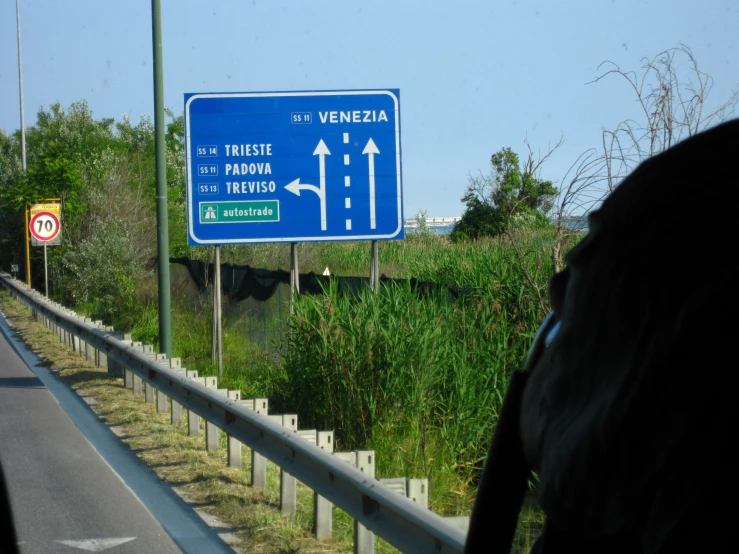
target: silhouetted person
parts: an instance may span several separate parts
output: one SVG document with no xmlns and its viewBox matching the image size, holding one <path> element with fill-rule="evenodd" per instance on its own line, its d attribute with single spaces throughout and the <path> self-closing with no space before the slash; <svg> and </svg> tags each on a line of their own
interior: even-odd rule
<svg viewBox="0 0 739 554">
<path fill-rule="evenodd" d="M 10 554 L 14 554 L 18 552 L 17 541 L 8 490 L 1 464 L 0 465 L 0 552 Z"/>
<path fill-rule="evenodd" d="M 739 201 L 739 120 L 734 120 L 692 137 L 641 164 L 589 218 L 589 234 L 566 256 L 567 268 L 550 281 L 550 299 L 555 318 L 560 323 L 555 337 L 527 373 L 514 376 L 485 468 L 472 517 L 467 552 L 496 552 L 485 545 L 485 535 L 494 535 L 499 518 L 502 539 L 496 545 L 502 553 L 510 541 L 512 513 L 518 512 L 530 467 L 539 475 L 539 501 L 546 515 L 545 530 L 532 551 L 538 553 L 632 553 L 655 554 L 739 551 L 735 528 L 739 515 L 735 472 L 739 464 L 739 364 L 732 347 L 739 341 L 739 262 L 735 234 Z"/>
</svg>

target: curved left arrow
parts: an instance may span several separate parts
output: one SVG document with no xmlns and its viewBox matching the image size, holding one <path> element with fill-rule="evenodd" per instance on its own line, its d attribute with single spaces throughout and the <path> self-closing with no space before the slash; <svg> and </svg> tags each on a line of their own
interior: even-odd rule
<svg viewBox="0 0 739 554">
<path fill-rule="evenodd" d="M 320 187 L 306 183 L 300 184 L 300 177 L 294 180 L 284 187 L 288 191 L 300 197 L 300 190 L 308 190 L 317 194 L 319 198 L 320 202 L 321 231 L 327 230 L 325 192 L 326 185 L 325 180 L 325 156 L 331 154 L 324 141 L 321 138 L 312 155 L 319 155 L 319 167 Z"/>
</svg>

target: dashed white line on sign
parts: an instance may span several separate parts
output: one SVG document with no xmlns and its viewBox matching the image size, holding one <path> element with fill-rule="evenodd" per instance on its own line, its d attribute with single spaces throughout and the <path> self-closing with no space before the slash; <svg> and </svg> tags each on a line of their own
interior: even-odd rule
<svg viewBox="0 0 739 554">
<path fill-rule="evenodd" d="M 344 179 L 345 186 L 348 187 L 350 186 L 350 176 L 345 176 Z"/>
<path fill-rule="evenodd" d="M 350 159 L 348 154 L 345 154 L 344 157 L 344 165 L 349 165 L 350 163 Z"/>
<path fill-rule="evenodd" d="M 346 230 L 351 230 L 352 228 L 352 224 L 350 219 L 347 219 L 346 222 Z"/>
<path fill-rule="evenodd" d="M 350 143 L 349 142 L 349 133 L 345 133 L 347 132 L 343 133 L 343 142 L 346 144 Z"/>
<path fill-rule="evenodd" d="M 347 197 L 346 199 L 345 197 L 345 208 L 349 209 L 350 207 L 351 209 L 351 198 Z"/>
</svg>

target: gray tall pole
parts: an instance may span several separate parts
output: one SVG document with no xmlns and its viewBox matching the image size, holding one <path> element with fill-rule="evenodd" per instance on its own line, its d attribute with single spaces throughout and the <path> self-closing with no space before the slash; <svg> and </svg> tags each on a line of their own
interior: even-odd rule
<svg viewBox="0 0 739 554">
<path fill-rule="evenodd" d="M 217 312 L 216 289 L 216 256 L 218 256 L 218 248 L 216 245 L 214 248 L 213 268 L 212 287 L 212 323 L 211 327 L 212 332 L 211 343 L 211 361 L 215 364 L 217 361 L 217 345 L 218 341 L 217 334 L 217 320 L 218 316 Z"/>
<path fill-rule="evenodd" d="M 292 313 L 294 309 L 294 301 L 295 295 L 299 293 L 299 271 L 298 262 L 297 243 L 291 243 L 290 258 L 290 312 Z"/>
<path fill-rule="evenodd" d="M 22 147 L 22 169 L 25 174 L 27 169 L 26 154 L 25 127 L 24 116 L 24 100 L 23 89 L 22 66 L 21 37 L 20 12 L 19 9 L 19 0 L 16 0 L 17 30 L 18 52 L 19 82 L 20 108 L 21 145 Z"/>
<path fill-rule="evenodd" d="M 169 252 L 167 190 L 166 157 L 163 80 L 161 24 L 161 9 L 159 0 L 152 0 L 153 71 L 154 77 L 156 171 L 156 201 L 157 223 L 158 265 L 159 330 L 159 341 L 160 351 L 166 354 L 168 358 L 172 358 L 172 341 Z"/>
</svg>

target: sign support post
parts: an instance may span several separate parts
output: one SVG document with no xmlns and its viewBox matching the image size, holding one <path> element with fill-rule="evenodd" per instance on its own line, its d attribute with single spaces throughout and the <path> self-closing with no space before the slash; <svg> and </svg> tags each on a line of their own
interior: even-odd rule
<svg viewBox="0 0 739 554">
<path fill-rule="evenodd" d="M 44 245 L 44 264 L 45 286 L 45 295 L 48 299 L 49 294 L 48 287 L 48 274 L 47 251 L 47 246 L 45 242 Z"/>
<path fill-rule="evenodd" d="M 373 291 L 377 292 L 379 288 L 379 266 L 378 245 L 378 241 L 371 241 L 371 255 L 370 278 L 370 285 Z"/>
<path fill-rule="evenodd" d="M 212 290 L 211 298 L 212 302 L 211 340 L 211 361 L 216 364 L 217 360 L 217 322 L 216 295 L 216 281 L 215 277 L 216 257 L 217 246 L 214 247 L 213 268 L 213 275 L 211 284 Z"/>
<path fill-rule="evenodd" d="M 30 252 L 30 247 L 29 224 L 29 207 L 26 203 L 25 210 L 25 233 L 26 241 L 25 239 L 26 262 L 26 279 L 28 287 L 31 287 L 31 275 Z"/>
<path fill-rule="evenodd" d="M 298 264 L 297 243 L 291 243 L 290 258 L 290 312 L 293 313 L 294 309 L 294 299 L 296 294 L 299 294 L 299 269 Z"/>
<path fill-rule="evenodd" d="M 214 287 L 216 335 L 218 371 L 219 379 L 223 379 L 222 356 L 222 324 L 221 301 L 221 273 L 220 250 L 220 246 L 215 246 L 215 283 Z"/>
</svg>

